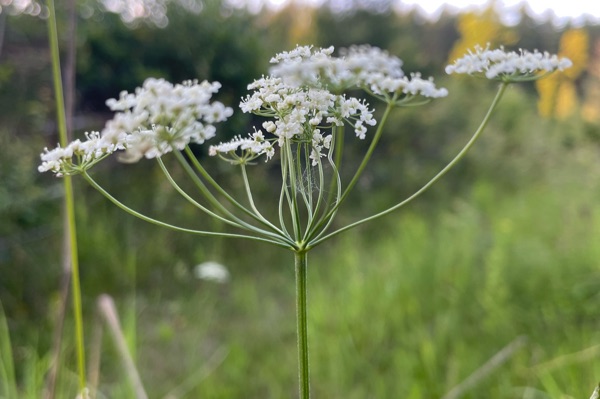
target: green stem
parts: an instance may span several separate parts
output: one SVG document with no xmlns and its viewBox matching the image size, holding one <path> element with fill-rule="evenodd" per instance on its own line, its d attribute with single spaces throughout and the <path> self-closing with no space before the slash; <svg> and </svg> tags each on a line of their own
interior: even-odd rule
<svg viewBox="0 0 600 399">
<path fill-rule="evenodd" d="M 195 200 L 180 187 L 171 175 L 168 170 L 161 157 L 157 157 L 156 160 L 168 181 L 180 195 L 197 208 L 204 212 L 208 215 L 225 223 L 242 229 L 242 226 L 235 222 L 225 218 L 213 212 Z"/>
<path fill-rule="evenodd" d="M 284 230 L 278 228 L 267 219 L 261 213 L 256 206 L 254 201 L 250 184 L 246 169 L 245 164 L 240 164 L 244 185 L 250 206 L 255 215 L 258 219 L 261 222 L 265 225 L 270 227 L 272 230 L 277 232 L 279 236 L 285 237 L 290 243 L 294 243 L 292 239 Z M 267 234 L 267 232 L 264 233 Z"/>
<path fill-rule="evenodd" d="M 181 188 L 173 178 L 166 167 L 166 166 L 160 157 L 156 158 L 156 159 L 169 183 L 173 186 L 180 195 L 193 205 L 204 212 L 218 220 L 235 227 L 242 229 L 248 230 L 256 234 L 265 236 L 277 240 L 281 239 L 287 242 L 293 247 L 294 242 L 293 240 L 282 235 L 273 233 L 269 231 L 264 230 L 245 222 L 240 219 L 230 220 L 215 213 L 205 207 L 194 199 Z"/>
<path fill-rule="evenodd" d="M 297 172 L 294 162 L 293 152 L 290 141 L 286 140 L 282 149 L 282 162 L 286 163 L 287 178 L 289 178 L 290 188 L 286 192 L 288 199 L 289 212 L 292 220 L 292 224 L 294 235 L 297 240 L 301 239 L 300 215 L 297 200 L 298 191 Z"/>
<path fill-rule="evenodd" d="M 263 220 L 238 202 L 225 190 L 220 186 L 204 168 L 197 159 L 188 145 L 185 150 L 187 156 L 193 166 L 204 179 L 220 194 L 232 205 L 255 220 L 272 230 L 277 236 L 286 236 L 287 234 L 273 225 Z M 215 196 L 209 191 L 201 180 L 193 171 L 190 165 L 185 159 L 181 153 L 175 152 L 177 158 L 188 174 L 206 197 L 215 207 L 231 217 L 240 224 L 242 220 L 238 218 L 217 200 Z"/>
<path fill-rule="evenodd" d="M 295 268 L 296 290 L 297 329 L 298 353 L 299 383 L 299 399 L 310 399 L 309 366 L 308 341 L 307 316 L 307 251 L 295 252 Z"/>
<path fill-rule="evenodd" d="M 461 160 L 474 144 L 483 132 L 489 121 L 496 107 L 500 101 L 509 84 L 508 82 L 503 82 L 500 87 L 485 116 L 478 128 L 471 138 L 457 155 L 437 174 L 416 192 L 401 202 L 383 211 L 371 216 L 352 223 L 329 234 L 315 239 L 306 246 L 311 248 L 332 237 L 342 232 L 350 229 L 364 223 L 378 218 L 388 214 L 398 209 L 407 204 L 422 194 L 441 178 Z"/>
<path fill-rule="evenodd" d="M 342 169 L 342 159 L 344 144 L 345 126 L 334 126 L 332 130 L 332 141 L 331 145 L 334 150 L 335 154 L 334 158 L 335 162 L 334 163 L 339 171 L 343 170 Z M 337 181 L 332 178 L 329 189 L 327 204 L 333 206 L 334 204 L 335 188 Z M 328 157 L 331 163 L 331 153 L 329 153 Z M 336 198 L 335 204 L 339 201 L 339 198 Z"/>
<path fill-rule="evenodd" d="M 73 309 L 75 321 L 76 348 L 77 356 L 79 391 L 83 392 L 86 388 L 86 379 L 83 323 L 79 269 L 74 199 L 72 181 L 70 176 L 64 176 L 65 204 L 67 220 L 67 231 L 72 278 Z M 52 63 L 53 81 L 55 93 L 56 108 L 60 143 L 64 148 L 67 144 L 68 140 L 60 64 L 58 37 L 56 22 L 56 14 L 53 0 L 48 0 L 48 9 L 49 13 L 48 24 L 48 30 Z"/>
<path fill-rule="evenodd" d="M 207 236 L 213 236 L 231 238 L 243 238 L 261 242 L 269 243 L 287 249 L 295 249 L 295 246 L 287 242 L 255 236 L 238 234 L 213 232 L 186 228 L 181 227 L 160 221 L 147 216 L 130 208 L 119 201 L 111 195 L 86 173 L 85 172 L 81 174 L 87 182 L 115 205 L 133 216 L 155 225 L 177 231 L 193 234 Z"/>
<path fill-rule="evenodd" d="M 375 134 L 369 147 L 354 175 L 337 201 L 321 219 L 307 236 L 309 240 L 314 241 L 319 240 L 319 237 L 324 233 L 326 228 L 331 222 L 342 203 L 347 197 L 356 184 L 370 160 L 383 132 L 383 129 L 391 112 L 394 107 L 393 101 L 390 101 L 387 105 L 381 120 Z M 336 158 L 341 155 L 336 153 Z"/>
</svg>

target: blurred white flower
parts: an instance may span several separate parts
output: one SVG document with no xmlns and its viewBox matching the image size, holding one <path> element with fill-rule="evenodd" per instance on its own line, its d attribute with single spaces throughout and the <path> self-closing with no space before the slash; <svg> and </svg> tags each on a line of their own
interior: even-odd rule
<svg viewBox="0 0 600 399">
<path fill-rule="evenodd" d="M 64 147 L 58 146 L 52 150 L 46 149 L 41 155 L 42 164 L 37 168 L 41 172 L 51 171 L 58 176 L 81 173 L 117 150 L 125 150 L 121 159 L 128 162 L 136 162 L 144 157 L 149 158 L 159 157 L 173 150 L 182 150 L 190 143 L 201 144 L 215 136 L 216 129 L 212 124 L 224 121 L 233 114 L 233 110 L 219 102 L 210 102 L 212 95 L 218 91 L 221 86 L 218 82 L 208 82 L 186 81 L 181 84 L 173 84 L 163 79 L 150 78 L 146 80 L 141 88 L 137 88 L 135 93 L 121 92 L 119 99 L 110 99 L 106 102 L 110 109 L 117 112 L 101 132 L 86 133 L 86 141 L 75 140 Z"/>
<path fill-rule="evenodd" d="M 194 271 L 194 276 L 198 279 L 224 284 L 230 280 L 230 274 L 226 267 L 219 263 L 212 261 L 208 261 L 199 264 L 195 266 Z"/>
<path fill-rule="evenodd" d="M 413 97 L 418 96 L 430 98 L 446 97 L 448 91 L 443 88 L 436 88 L 432 79 L 423 80 L 418 73 L 413 74 L 410 78 L 406 77 L 402 67 L 402 60 L 379 48 L 366 45 L 362 45 L 340 50 L 341 57 L 332 57 L 333 47 L 316 49 L 311 46 L 299 46 L 291 51 L 278 54 L 270 60 L 274 65 L 271 69 L 271 75 L 282 78 L 286 84 L 294 87 L 309 86 L 328 89 L 333 92 L 341 92 L 349 88 L 358 87 L 368 90 L 382 99 L 391 101 L 396 96 Z"/>
<path fill-rule="evenodd" d="M 77 395 L 75 399 L 90 399 L 90 395 L 89 390 L 88 388 L 84 388 L 81 393 Z"/>
<path fill-rule="evenodd" d="M 553 72 L 557 70 L 561 71 L 572 66 L 572 62 L 567 58 L 559 58 L 557 55 L 535 50 L 531 52 L 521 49 L 518 53 L 513 51 L 509 52 L 505 51 L 502 47 L 498 49 L 490 50 L 489 45 L 484 48 L 477 46 L 465 55 L 446 67 L 447 74 L 466 74 L 484 76 L 489 79 L 511 82 L 534 80 L 541 78 L 547 73 Z"/>
<path fill-rule="evenodd" d="M 118 112 L 112 120 L 108 121 L 102 135 L 111 137 L 126 132 L 132 136 L 128 144 L 123 158 L 128 162 L 135 162 L 143 157 L 150 158 L 159 157 L 173 150 L 181 150 L 190 143 L 202 144 L 207 140 L 215 136 L 215 123 L 224 121 L 233 114 L 233 110 L 219 102 L 210 102 L 212 95 L 220 89 L 221 85 L 217 82 L 186 81 L 181 84 L 173 84 L 163 79 L 150 78 L 146 80 L 141 88 L 137 88 L 134 94 L 123 91 L 118 99 L 110 99 L 106 102 L 110 109 Z"/>
</svg>

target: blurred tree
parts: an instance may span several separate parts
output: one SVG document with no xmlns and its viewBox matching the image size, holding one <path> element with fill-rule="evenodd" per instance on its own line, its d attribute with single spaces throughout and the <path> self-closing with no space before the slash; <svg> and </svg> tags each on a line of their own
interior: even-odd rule
<svg viewBox="0 0 600 399">
<path fill-rule="evenodd" d="M 368 44 L 385 49 L 389 49 L 392 41 L 399 35 L 401 28 L 396 17 L 396 14 L 392 12 L 377 12 L 371 9 L 356 9 L 342 14 L 338 12 L 334 11 L 336 6 L 333 2 L 328 2 L 318 10 L 316 15 L 317 33 L 316 38 L 318 45 L 325 46 L 333 45 L 337 48 L 360 44 Z"/>
<path fill-rule="evenodd" d="M 501 45 L 511 45 L 518 41 L 518 37 L 515 32 L 503 25 L 498 14 L 495 9 L 495 5 L 492 1 L 482 12 L 467 12 L 462 14 L 458 17 L 457 26 L 460 38 L 455 44 L 448 59 L 450 63 L 461 57 L 471 49 L 478 45 L 484 48 L 488 43 L 493 47 Z"/>
<path fill-rule="evenodd" d="M 600 38 L 595 40 L 592 50 L 591 60 L 590 60 L 587 71 L 588 75 L 587 79 L 585 81 L 584 102 L 582 108 L 582 115 L 585 120 L 596 124 L 600 124 Z"/>
<path fill-rule="evenodd" d="M 308 45 L 315 44 L 318 36 L 318 28 L 315 16 L 318 9 L 310 5 L 295 1 L 291 1 L 283 8 L 279 11 L 273 14 L 266 14 L 266 23 L 277 27 L 277 30 L 283 34 L 279 37 L 285 39 L 280 44 L 286 49 L 290 49 L 296 45 Z"/>
<path fill-rule="evenodd" d="M 103 14 L 101 18 L 88 20 L 82 27 L 81 33 L 87 40 L 81 42 L 78 61 L 78 88 L 82 110 L 86 112 L 106 112 L 105 99 L 116 97 L 122 89 L 131 91 L 149 77 L 162 77 L 174 82 L 190 79 L 219 81 L 223 86 L 219 94 L 220 99 L 226 103 L 235 106 L 246 91 L 246 85 L 261 74 L 264 70 L 265 49 L 268 45 L 262 39 L 261 32 L 256 26 L 255 17 L 242 10 L 224 9 L 220 2 L 214 1 L 205 5 L 201 13 L 193 14 L 181 8 L 173 7 L 168 12 L 170 23 L 166 28 L 144 25 L 132 30 L 123 25 L 114 14 Z M 234 120 L 235 129 L 239 129 L 242 124 Z"/>
<path fill-rule="evenodd" d="M 572 115 L 575 111 L 578 105 L 578 101 L 575 82 L 588 66 L 588 54 L 589 40 L 587 32 L 583 29 L 569 29 L 562 36 L 560 42 L 559 56 L 567 57 L 573 61 L 573 66 L 565 71 L 560 73 L 556 73 L 550 76 L 546 79 L 536 81 L 536 87 L 539 93 L 538 108 L 540 115 L 548 118 L 553 117 L 564 119 Z"/>
</svg>

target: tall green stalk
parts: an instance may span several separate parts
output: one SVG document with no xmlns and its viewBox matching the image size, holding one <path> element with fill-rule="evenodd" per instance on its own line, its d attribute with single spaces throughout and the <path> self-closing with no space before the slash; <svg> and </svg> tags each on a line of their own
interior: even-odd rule
<svg viewBox="0 0 600 399">
<path fill-rule="evenodd" d="M 66 231 L 68 238 L 68 255 L 71 263 L 73 309 L 75 321 L 76 348 L 77 356 L 79 391 L 83 392 L 86 387 L 86 380 L 83 324 L 79 270 L 74 199 L 72 180 L 70 176 L 64 176 L 65 209 L 67 222 Z M 65 147 L 68 143 L 65 109 L 61 74 L 55 6 L 53 0 L 48 0 L 48 30 L 50 45 L 57 117 L 60 145 Z"/>
<path fill-rule="evenodd" d="M 296 300 L 297 322 L 298 359 L 299 377 L 299 399 L 310 399 L 309 364 L 307 314 L 307 252 L 302 250 L 295 253 Z"/>
</svg>

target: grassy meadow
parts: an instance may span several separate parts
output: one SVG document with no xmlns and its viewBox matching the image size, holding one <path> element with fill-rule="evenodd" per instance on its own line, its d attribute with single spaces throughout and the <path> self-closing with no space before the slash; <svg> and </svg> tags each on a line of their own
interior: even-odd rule
<svg viewBox="0 0 600 399">
<path fill-rule="evenodd" d="M 536 87 L 529 84 L 510 88 L 481 139 L 461 163 L 420 198 L 392 214 L 339 235 L 309 253 L 308 316 L 312 395 L 321 399 L 588 399 L 600 379 L 600 123 L 583 120 L 579 102 L 569 118 L 542 117 L 538 112 Z M 298 397 L 294 264 L 293 253 L 247 241 L 193 236 L 162 229 L 126 215 L 81 180 L 74 178 L 88 378 L 96 399 L 140 399 L 117 339 L 97 301 L 107 293 L 115 302 L 125 344 L 149 399 L 271 399 Z M 78 392 L 72 305 L 61 298 L 63 218 L 61 180 L 36 174 L 39 152 L 48 141 L 47 122 L 53 113 L 48 82 L 35 82 L 18 93 L 38 100 L 13 99 L 0 93 L 1 109 L 18 103 L 10 123 L 0 126 L 0 347 L 0 399 L 42 399 L 54 365 L 58 363 L 55 399 L 74 399 Z M 394 204 L 416 191 L 451 159 L 480 121 L 496 89 L 491 83 L 435 77 L 452 94 L 446 99 L 393 114 L 375 155 L 335 224 L 339 227 Z M 193 36 L 186 30 L 203 29 L 202 43 L 182 47 L 180 63 L 245 89 L 246 73 L 257 79 L 264 62 L 253 59 L 294 38 L 285 25 L 291 9 L 271 18 L 272 27 L 290 33 L 262 43 L 268 20 L 232 13 L 237 31 L 212 16 L 212 24 L 198 24 L 186 12 L 172 15 L 181 43 Z M 112 86 L 126 86 L 145 74 L 168 75 L 155 58 L 132 57 L 126 48 L 141 50 L 146 39 L 167 55 L 172 49 L 166 35 L 146 27 L 122 27 L 116 16 L 90 19 L 83 30 L 89 42 L 79 44 L 90 58 L 81 64 L 81 113 L 95 123 L 107 115 L 92 109 Z M 182 225 L 229 231 L 182 202 L 154 162 L 125 165 L 108 161 L 91 173 L 116 197 L 136 209 Z M 457 21 L 447 16 L 434 26 L 418 22 L 379 23 L 377 12 L 364 19 L 359 12 L 336 19 L 330 15 L 320 16 L 323 26 L 312 39 L 346 41 L 343 28 L 354 18 L 374 26 L 396 26 L 399 32 L 421 29 L 429 35 L 381 36 L 381 43 L 415 56 L 408 64 L 441 74 L 443 54 L 429 55 L 412 41 L 443 37 L 451 49 L 447 28 Z M 279 174 L 275 167 L 261 163 L 249 172 L 260 205 L 269 215 Z M 229 269 L 230 280 L 223 283 L 198 279 L 194 267 L 205 261 L 217 261 Z M 204 157 L 208 170 L 236 191 L 243 188 L 228 166 Z M 342 176 L 351 176 L 365 143 L 348 143 Z M 18 47 L 36 34 L 37 25 L 25 24 L 14 35 Z M 234 108 L 241 95 L 236 87 L 222 94 Z M 200 51 L 195 45 L 209 47 L 202 64 L 194 64 L 191 57 Z M 257 121 L 235 118 L 231 134 Z M 551 37 L 524 23 L 518 27 L 543 33 L 523 36 L 529 40 Z M 247 24 L 264 30 L 240 37 Z M 188 74 L 169 63 L 173 77 Z M 175 167 L 171 170 L 176 179 L 184 174 Z M 118 75 L 116 64 L 128 70 Z M 60 315 L 66 315 L 62 332 Z M 177 166 L 167 155 L 166 164 Z M 240 69 L 242 59 L 250 66 Z"/>
<path fill-rule="evenodd" d="M 600 334 L 598 324 L 600 214 L 596 205 L 599 191 L 595 148 L 580 146 L 555 153 L 559 144 L 542 128 L 528 133 L 523 154 L 513 156 L 515 164 L 534 170 L 538 161 L 529 155 L 537 151 L 546 154 L 544 170 L 536 170 L 535 177 L 511 184 L 496 180 L 492 170 L 467 183 L 468 189 L 449 195 L 444 188 L 433 188 L 423 199 L 380 222 L 362 226 L 311 252 L 309 275 L 309 329 L 313 396 L 323 398 L 588 398 L 599 376 Z M 82 255 L 88 353 L 100 348 L 99 398 L 134 397 L 119 354 L 106 326 L 96 317 L 95 300 L 104 290 L 115 297 L 123 328 L 149 398 L 270 398 L 295 397 L 296 383 L 293 264 L 291 253 L 241 241 L 192 238 L 169 232 L 124 217 L 90 191 L 80 215 Z M 40 356 L 26 346 L 15 347 L 21 378 L 42 381 L 49 354 Z M 193 272 L 194 261 L 216 260 L 228 266 L 232 279 L 224 284 L 195 279 Z M 73 397 L 75 387 L 71 345 L 66 342 L 60 379 L 66 397 Z M 497 147 L 496 138 L 487 134 L 475 152 Z M 362 202 L 385 201 L 366 194 L 355 206 L 360 211 Z M 47 341 L 43 329 L 32 333 Z M 103 330 L 103 338 L 94 337 Z"/>
</svg>

